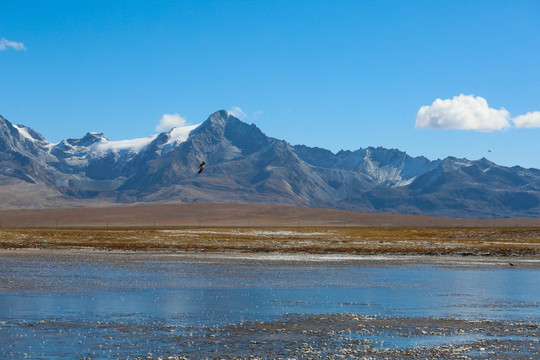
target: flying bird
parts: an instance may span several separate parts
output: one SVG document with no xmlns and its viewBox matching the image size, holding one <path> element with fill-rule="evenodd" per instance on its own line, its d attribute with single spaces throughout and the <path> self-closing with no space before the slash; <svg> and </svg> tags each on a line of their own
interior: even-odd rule
<svg viewBox="0 0 540 360">
<path fill-rule="evenodd" d="M 203 171 L 206 164 L 205 161 L 202 161 L 198 167 L 198 174 L 202 173 L 202 171 Z"/>
<path fill-rule="evenodd" d="M 486 151 L 491 152 L 493 151 L 489 149 Z"/>
</svg>

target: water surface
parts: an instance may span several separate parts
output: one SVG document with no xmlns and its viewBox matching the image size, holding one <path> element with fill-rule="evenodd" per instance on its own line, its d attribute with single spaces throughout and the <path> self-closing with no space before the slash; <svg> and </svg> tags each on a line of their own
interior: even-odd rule
<svg viewBox="0 0 540 360">
<path fill-rule="evenodd" d="M 242 324 L 278 321 L 290 316 L 321 314 L 359 314 L 363 316 L 421 318 L 448 318 L 465 320 L 540 323 L 540 269 L 494 266 L 457 266 L 434 264 L 391 264 L 387 262 L 337 261 L 285 260 L 273 257 L 234 258 L 175 254 L 164 256 L 102 253 L 47 255 L 36 253 L 22 256 L 14 255 L 2 257 L 0 268 L 0 357 L 70 358 L 76 356 L 124 358 L 152 354 L 181 354 L 190 346 L 186 338 L 207 336 L 210 329 Z M 444 337 L 416 338 L 418 346 L 455 342 L 474 341 L 476 335 L 458 335 Z M 398 346 L 410 340 L 378 335 L 374 338 Z"/>
</svg>

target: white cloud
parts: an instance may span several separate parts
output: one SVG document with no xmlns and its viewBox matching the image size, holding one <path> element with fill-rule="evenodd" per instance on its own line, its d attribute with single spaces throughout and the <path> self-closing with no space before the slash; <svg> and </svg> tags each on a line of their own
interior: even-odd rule
<svg viewBox="0 0 540 360">
<path fill-rule="evenodd" d="M 160 120 L 159 119 L 159 124 L 156 126 L 156 130 L 161 132 L 162 131 L 166 131 L 172 128 L 178 127 L 182 127 L 187 125 L 187 122 L 185 118 L 178 114 L 164 114 Z"/>
<path fill-rule="evenodd" d="M 422 106 L 419 110 L 416 116 L 416 127 L 420 128 L 439 129 L 473 130 L 477 131 L 488 132 L 505 129 L 510 127 L 510 115 L 508 111 L 503 108 L 498 110 L 489 107 L 487 102 L 484 98 L 461 94 L 450 99 L 436 99 L 431 106 Z"/>
<path fill-rule="evenodd" d="M 20 51 L 21 50 L 27 50 L 22 42 L 16 42 L 10 41 L 6 39 L 2 38 L 1 40 L 0 38 L 0 51 L 4 51 L 8 49 L 9 48 Z"/>
<path fill-rule="evenodd" d="M 239 107 L 236 106 L 229 110 L 227 110 L 228 114 L 233 116 L 239 119 L 243 119 L 247 117 L 247 114 Z"/>
<path fill-rule="evenodd" d="M 540 111 L 536 111 L 534 112 L 529 112 L 524 115 L 516 116 L 518 117 L 513 118 L 513 122 L 516 128 L 539 128 L 540 126 Z"/>
</svg>

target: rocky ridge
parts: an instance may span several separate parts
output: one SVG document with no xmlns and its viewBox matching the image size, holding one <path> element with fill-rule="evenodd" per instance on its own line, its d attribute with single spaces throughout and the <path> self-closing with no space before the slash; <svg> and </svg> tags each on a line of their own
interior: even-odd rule
<svg viewBox="0 0 540 360">
<path fill-rule="evenodd" d="M 202 124 L 179 128 L 144 138 L 121 141 L 109 141 L 103 133 L 90 132 L 80 139 L 67 139 L 53 145 L 31 128 L 21 125 L 13 125 L 0 115 L 0 199 L 2 208 L 21 207 L 88 206 L 94 204 L 115 204 L 169 202 L 214 202 L 283 204 L 362 211 L 474 218 L 533 217 L 540 215 L 540 170 L 500 166 L 485 159 L 474 161 L 449 157 L 442 160 L 430 160 L 424 157 L 412 157 L 399 150 L 371 147 L 335 153 L 328 150 L 300 145 L 293 146 L 285 141 L 266 136 L 257 126 L 247 124 L 222 110 L 214 113 Z M 201 176 L 196 173 L 197 166 L 203 159 L 208 164 Z"/>
</svg>

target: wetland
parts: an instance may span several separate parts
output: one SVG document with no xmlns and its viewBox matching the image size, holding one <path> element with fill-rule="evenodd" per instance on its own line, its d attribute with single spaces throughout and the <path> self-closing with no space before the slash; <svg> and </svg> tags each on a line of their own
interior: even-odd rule
<svg viewBox="0 0 540 360">
<path fill-rule="evenodd" d="M 0 358 L 83 359 L 256 359 L 417 359 L 521 359 L 538 358 L 540 354 L 540 264 L 538 231 L 534 229 L 455 229 L 227 228 L 167 228 L 163 229 L 0 229 Z"/>
</svg>

